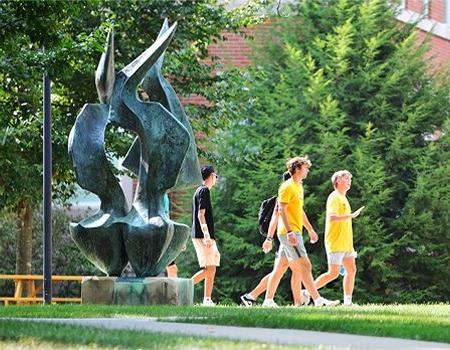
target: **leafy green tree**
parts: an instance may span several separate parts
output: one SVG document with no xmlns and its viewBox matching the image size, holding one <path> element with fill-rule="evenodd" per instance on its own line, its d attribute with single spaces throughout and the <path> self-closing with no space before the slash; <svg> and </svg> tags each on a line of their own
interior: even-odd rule
<svg viewBox="0 0 450 350">
<path fill-rule="evenodd" d="M 67 154 L 67 138 L 78 112 L 85 103 L 96 103 L 97 97 L 94 82 L 94 73 L 105 42 L 107 29 L 114 26 L 116 47 L 115 58 L 117 71 L 126 65 L 154 41 L 165 17 L 171 22 L 178 21 L 177 33 L 166 57 L 165 73 L 172 79 L 176 91 L 186 96 L 192 93 L 204 95 L 211 101 L 210 105 L 189 110 L 195 129 L 207 131 L 223 123 L 224 118 L 210 118 L 214 113 L 217 94 L 207 93 L 224 80 L 225 76 L 211 74 L 216 65 L 203 63 L 209 44 L 220 39 L 224 30 L 234 31 L 245 25 L 250 19 L 246 10 L 228 12 L 213 0 L 189 1 L 141 1 L 135 0 L 117 1 L 99 0 L 69 1 L 26 1 L 0 1 L 0 122 L 1 166 L 0 185 L 0 207 L 15 210 L 18 214 L 18 232 L 17 273 L 27 273 L 31 272 L 32 232 L 32 209 L 39 205 L 42 199 L 42 150 L 41 146 L 42 110 L 42 75 L 46 70 L 53 82 L 52 108 L 53 128 L 53 174 L 55 199 L 64 200 L 72 194 L 75 179 Z M 123 156 L 133 137 L 114 127 L 107 139 L 107 146 L 109 153 Z"/>
<path fill-rule="evenodd" d="M 73 78 L 74 73 L 70 74 L 71 64 L 76 62 L 77 51 L 82 48 L 88 49 L 84 42 L 79 42 L 79 48 L 68 30 L 72 26 L 71 15 L 75 18 L 86 9 L 86 2 L 69 3 L 56 1 L 42 2 L 11 1 L 0 3 L 0 82 L 0 102 L 2 106 L 0 113 L 0 128 L 5 130 L 2 142 L 0 165 L 2 172 L 0 179 L 0 201 L 2 208 L 14 208 L 18 215 L 16 266 L 16 272 L 26 274 L 31 272 L 32 241 L 32 208 L 41 201 L 42 191 L 42 143 L 41 138 L 42 116 L 42 76 L 45 68 L 60 87 L 60 81 Z M 66 156 L 64 136 L 69 128 L 69 117 L 76 114 L 75 107 L 57 93 L 62 90 L 56 87 L 53 105 L 54 178 L 57 182 L 67 181 L 69 174 L 68 162 L 64 160 Z"/>
<path fill-rule="evenodd" d="M 438 186 L 437 181 L 429 180 L 419 188 L 420 179 L 417 167 L 418 159 L 426 159 L 429 172 L 434 171 L 449 154 L 445 147 L 440 147 L 440 157 L 429 155 L 430 147 L 422 135 L 437 128 L 448 132 L 444 125 L 449 115 L 450 88 L 447 80 L 433 75 L 424 62 L 427 45 L 418 43 L 413 26 L 396 22 L 392 5 L 384 0 L 360 1 L 335 0 L 302 2 L 292 8 L 293 15 L 288 18 L 273 18 L 271 32 L 263 31 L 263 37 L 256 40 L 254 64 L 236 82 L 237 92 L 230 93 L 228 103 L 235 118 L 231 130 L 220 133 L 216 141 L 221 184 L 215 199 L 223 254 L 232 264 L 223 265 L 219 274 L 217 287 L 232 296 L 249 289 L 268 271 L 272 260 L 261 252 L 256 219 L 260 201 L 275 194 L 287 159 L 295 155 L 308 154 L 313 164 L 309 177 L 305 182 L 305 210 L 316 229 L 323 232 L 326 199 L 332 188 L 330 177 L 338 169 L 349 169 L 354 175 L 353 185 L 348 195 L 352 207 L 367 206 L 362 216 L 354 221 L 355 248 L 359 250 L 356 299 L 369 302 L 402 301 L 408 293 L 412 300 L 423 300 L 401 288 L 419 285 L 411 281 L 423 281 L 425 277 L 417 268 L 415 277 L 406 274 L 409 256 L 404 254 L 408 241 L 404 226 L 412 227 L 414 205 L 419 199 L 418 191 L 445 192 L 449 185 Z M 449 250 L 444 237 L 448 231 L 448 223 L 434 221 L 441 233 L 429 245 L 438 258 L 426 260 L 435 271 L 445 269 L 445 252 Z M 314 268 L 313 274 L 317 275 L 327 269 L 322 234 L 318 245 L 307 245 Z M 441 300 L 447 289 L 438 284 L 443 293 L 435 293 L 436 288 L 423 284 L 424 292 L 431 300 Z M 333 282 L 322 294 L 333 298 L 341 296 L 341 282 Z M 417 238 L 435 236 L 430 222 Z M 429 206 L 442 206 L 435 195 Z M 429 217 L 431 208 L 424 207 L 424 217 Z M 282 295 L 288 295 L 287 284 L 281 290 Z M 445 174 L 437 171 L 436 177 Z"/>
</svg>

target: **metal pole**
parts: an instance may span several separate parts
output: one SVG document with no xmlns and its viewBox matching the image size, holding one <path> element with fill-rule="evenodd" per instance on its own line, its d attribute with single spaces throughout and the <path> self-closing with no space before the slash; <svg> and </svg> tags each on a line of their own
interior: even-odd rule
<svg viewBox="0 0 450 350">
<path fill-rule="evenodd" d="M 44 90 L 43 95 L 44 126 L 43 129 L 43 195 L 44 199 L 43 212 L 43 287 L 44 304 L 51 304 L 52 300 L 52 154 L 51 131 L 51 91 L 50 80 L 46 73 L 44 74 L 43 81 Z"/>
</svg>

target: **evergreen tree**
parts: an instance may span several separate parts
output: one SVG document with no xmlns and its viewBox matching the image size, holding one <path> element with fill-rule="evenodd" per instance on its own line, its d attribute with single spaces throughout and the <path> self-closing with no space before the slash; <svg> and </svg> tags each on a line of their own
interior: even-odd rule
<svg viewBox="0 0 450 350">
<path fill-rule="evenodd" d="M 93 77 L 103 50 L 108 29 L 115 27 L 115 56 L 116 72 L 128 64 L 155 40 L 166 17 L 171 23 L 178 22 L 177 32 L 169 49 L 165 64 L 165 74 L 171 77 L 175 90 L 185 96 L 194 93 L 206 95 L 211 100 L 211 104 L 195 111 L 191 110 L 190 116 L 195 129 L 206 130 L 221 124 L 221 120 L 211 118 L 206 113 L 213 113 L 216 100 L 207 92 L 224 80 L 225 76 L 213 75 L 215 64 L 206 64 L 202 59 L 206 58 L 208 45 L 220 39 L 222 30 L 235 31 L 252 20 L 244 11 L 227 11 L 213 0 L 189 1 L 150 1 L 128 0 L 120 1 L 102 0 L 62 1 L 58 0 L 36 1 L 0 1 L 0 169 L 0 210 L 14 210 L 18 216 L 18 256 L 17 273 L 30 273 L 32 252 L 32 212 L 42 202 L 42 76 L 45 70 L 53 81 L 52 92 L 53 192 L 59 200 L 67 199 L 73 192 L 75 177 L 67 152 L 68 135 L 77 115 L 85 103 L 94 103 L 98 100 Z M 124 156 L 134 137 L 116 128 L 107 133 L 106 148 L 109 154 Z"/>
<path fill-rule="evenodd" d="M 354 174 L 354 182 L 348 196 L 353 209 L 365 204 L 366 210 L 354 223 L 355 248 L 359 251 L 356 300 L 370 302 L 391 302 L 405 300 L 404 293 L 412 295 L 410 300 L 420 300 L 408 291 L 400 294 L 399 289 L 415 285 L 412 281 L 424 281 L 419 270 L 414 277 L 406 274 L 409 256 L 404 254 L 409 239 L 404 227 L 415 227 L 409 218 L 423 191 L 444 191 L 434 179 L 448 173 L 438 172 L 429 177 L 417 171 L 418 159 L 426 159 L 428 171 L 433 171 L 448 154 L 448 149 L 440 147 L 440 156 L 432 156 L 423 135 L 438 127 L 447 132 L 443 124 L 450 110 L 448 81 L 431 75 L 425 62 L 426 44 L 417 44 L 414 27 L 396 22 L 392 5 L 384 0 L 354 2 L 343 0 L 302 2 L 293 9 L 295 16 L 272 20 L 272 32 L 257 40 L 254 63 L 245 73 L 236 93 L 229 95 L 234 120 L 231 130 L 219 133 L 216 140 L 221 184 L 215 199 L 223 256 L 228 258 L 218 276 L 217 287 L 232 296 L 254 287 L 260 277 L 270 271 L 272 255 L 264 256 L 260 248 L 262 240 L 257 233 L 257 211 L 262 200 L 276 194 L 286 159 L 296 155 L 308 154 L 313 163 L 309 177 L 305 181 L 305 209 L 320 237 L 319 244 L 307 246 L 316 276 L 327 268 L 323 240 L 326 198 L 332 190 L 330 176 L 339 169 L 347 169 Z M 427 251 L 441 257 L 427 260 L 431 268 L 443 269 L 448 245 L 443 237 L 448 235 L 448 223 L 434 221 L 441 233 Z M 322 291 L 325 296 L 341 297 L 342 289 L 340 280 Z M 422 233 L 427 237 L 436 231 L 430 221 Z M 443 294 L 427 293 L 428 300 L 441 300 Z M 430 207 L 443 205 L 435 196 L 430 199 Z M 287 282 L 281 286 L 281 296 L 289 295 Z M 429 208 L 422 208 L 424 218 L 431 220 Z M 423 284 L 427 291 L 436 289 Z M 443 186 L 448 189 L 448 180 Z M 233 279 L 233 284 L 224 282 Z"/>
<path fill-rule="evenodd" d="M 449 156 L 450 152 L 450 140 L 447 133 L 442 135 L 439 131 L 426 147 L 424 154 L 416 159 L 415 167 L 411 170 L 415 173 L 416 179 L 414 188 L 409 192 L 398 227 L 401 237 L 397 243 L 396 256 L 397 270 L 409 278 L 399 280 L 396 290 L 403 300 L 428 302 L 431 300 L 450 301 L 450 287 L 448 282 L 450 278 L 450 188 L 449 184 L 450 172 Z M 449 130 L 450 124 L 450 118 L 448 117 L 443 130 Z"/>
</svg>

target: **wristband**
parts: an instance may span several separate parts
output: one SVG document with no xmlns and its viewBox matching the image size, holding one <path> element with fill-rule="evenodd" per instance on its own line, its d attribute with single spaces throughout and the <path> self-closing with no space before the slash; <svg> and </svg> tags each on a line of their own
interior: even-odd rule
<svg viewBox="0 0 450 350">
<path fill-rule="evenodd" d="M 208 228 L 207 224 L 200 224 L 201 230 L 203 233 L 208 233 Z"/>
<path fill-rule="evenodd" d="M 266 238 L 267 241 L 272 242 L 273 240 L 273 238 L 268 236 Z"/>
</svg>

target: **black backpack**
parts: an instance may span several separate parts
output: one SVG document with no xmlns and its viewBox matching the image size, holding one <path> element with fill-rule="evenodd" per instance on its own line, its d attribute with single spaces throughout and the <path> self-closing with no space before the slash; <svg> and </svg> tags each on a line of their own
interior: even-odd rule
<svg viewBox="0 0 450 350">
<path fill-rule="evenodd" d="M 272 215 L 273 212 L 277 202 L 277 196 L 273 196 L 265 200 L 261 203 L 260 208 L 258 213 L 258 217 L 259 231 L 261 235 L 266 236 L 267 236 L 268 231 L 270 222 Z"/>
</svg>

